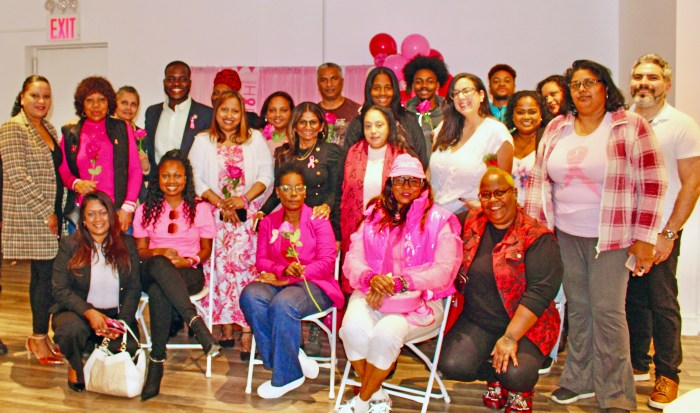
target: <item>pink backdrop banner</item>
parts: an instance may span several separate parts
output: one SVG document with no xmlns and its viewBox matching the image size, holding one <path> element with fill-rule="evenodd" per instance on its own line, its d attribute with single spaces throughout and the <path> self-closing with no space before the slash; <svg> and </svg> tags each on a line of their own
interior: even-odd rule
<svg viewBox="0 0 700 413">
<path fill-rule="evenodd" d="M 191 96 L 196 101 L 210 105 L 214 78 L 217 72 L 227 68 L 236 70 L 241 78 L 242 85 L 241 92 L 246 102 L 246 110 L 258 113 L 266 97 L 276 91 L 281 90 L 290 94 L 294 100 L 295 104 L 305 101 L 319 102 L 320 98 L 317 86 L 316 75 L 316 67 L 312 66 L 296 67 L 279 67 L 221 66 L 219 67 L 192 67 L 192 83 Z M 370 65 L 344 66 L 344 95 L 361 104 L 364 100 L 364 85 L 367 73 L 374 67 Z"/>
</svg>

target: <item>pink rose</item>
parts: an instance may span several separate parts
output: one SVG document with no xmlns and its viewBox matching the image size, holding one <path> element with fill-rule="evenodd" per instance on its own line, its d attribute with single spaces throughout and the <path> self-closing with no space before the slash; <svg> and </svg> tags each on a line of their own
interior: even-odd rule
<svg viewBox="0 0 700 413">
<path fill-rule="evenodd" d="M 427 113 L 430 109 L 431 105 L 429 100 L 424 100 L 416 106 L 417 111 L 422 114 Z"/>
<path fill-rule="evenodd" d="M 85 149 L 86 154 L 89 159 L 94 160 L 98 157 L 100 150 L 100 146 L 97 142 L 91 141 L 93 142 L 88 143 Z"/>
<path fill-rule="evenodd" d="M 134 135 L 137 140 L 141 140 L 145 138 L 147 135 L 147 133 L 145 129 L 139 129 L 134 132 Z"/>
<path fill-rule="evenodd" d="M 286 221 L 285 221 L 280 225 L 279 229 L 279 232 L 284 233 L 290 233 L 294 232 L 294 228 L 292 224 L 290 222 Z"/>
<path fill-rule="evenodd" d="M 267 140 L 271 140 L 273 138 L 273 134 L 275 129 L 273 125 L 271 124 L 267 124 L 264 128 L 263 130 L 263 134 L 264 136 Z"/>
<path fill-rule="evenodd" d="M 334 125 L 338 118 L 337 117 L 334 113 L 330 112 L 326 112 L 324 116 L 325 118 L 326 123 L 330 125 Z"/>
<path fill-rule="evenodd" d="M 239 167 L 234 165 L 230 165 L 225 169 L 227 169 L 227 173 L 230 178 L 233 179 L 239 179 L 242 177 L 243 173 L 242 169 Z"/>
</svg>

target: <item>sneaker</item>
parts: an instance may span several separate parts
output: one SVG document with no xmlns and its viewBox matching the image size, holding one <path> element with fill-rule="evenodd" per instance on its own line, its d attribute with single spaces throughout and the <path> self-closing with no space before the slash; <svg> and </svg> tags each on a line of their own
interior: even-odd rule
<svg viewBox="0 0 700 413">
<path fill-rule="evenodd" d="M 541 367 L 538 371 L 539 375 L 544 375 L 550 373 L 553 365 L 554 363 L 554 359 L 550 357 L 546 357 Z"/>
<path fill-rule="evenodd" d="M 304 351 L 300 349 L 299 352 L 298 357 L 303 374 L 307 378 L 314 379 L 318 376 L 319 372 L 319 365 L 315 360 L 308 358 Z"/>
<path fill-rule="evenodd" d="M 370 400 L 370 407 L 368 411 L 366 412 L 371 413 L 389 413 L 391 410 L 391 401 L 389 398 L 388 400 L 376 401 L 377 402 L 373 401 Z"/>
<path fill-rule="evenodd" d="M 678 383 L 664 376 L 657 376 L 654 387 L 649 398 L 648 403 L 649 407 L 657 409 L 664 409 L 664 407 L 676 399 L 678 395 Z"/>
<path fill-rule="evenodd" d="M 340 406 L 333 411 L 336 413 L 368 413 L 370 408 L 369 402 L 364 402 L 359 399 L 359 396 L 355 396 L 344 404 Z"/>
<path fill-rule="evenodd" d="M 487 385 L 487 391 L 483 394 L 482 399 L 485 406 L 495 410 L 499 410 L 505 406 L 508 395 L 508 390 L 503 387 L 499 382 L 489 382 Z"/>
<path fill-rule="evenodd" d="M 564 387 L 560 387 L 553 392 L 550 398 L 555 402 L 561 404 L 570 404 L 583 399 L 591 398 L 595 397 L 595 392 L 585 393 L 576 393 Z"/>
<path fill-rule="evenodd" d="M 321 355 L 321 346 L 320 335 L 321 329 L 317 324 L 312 323 L 310 327 L 309 334 L 306 342 L 304 345 L 304 349 L 305 353 L 309 356 L 316 357 Z"/>
<path fill-rule="evenodd" d="M 295 389 L 301 386 L 305 382 L 305 377 L 302 377 L 283 386 L 276 387 L 271 384 L 271 381 L 267 381 L 261 384 L 257 389 L 257 393 L 261 398 L 268 399 L 275 399 L 280 397 L 284 395 L 290 391 Z"/>
<path fill-rule="evenodd" d="M 524 412 L 528 413 L 532 412 L 533 398 L 534 391 L 530 391 L 528 392 L 509 392 L 508 397 L 505 408 L 504 413 L 513 413 Z"/>
<path fill-rule="evenodd" d="M 371 403 L 372 402 L 387 401 L 391 404 L 391 400 L 389 395 L 384 388 L 380 387 L 370 398 Z"/>
<path fill-rule="evenodd" d="M 645 371 L 647 372 L 641 370 L 633 369 L 634 381 L 637 382 L 642 381 L 646 381 L 650 380 L 650 375 L 648 371 Z"/>
</svg>

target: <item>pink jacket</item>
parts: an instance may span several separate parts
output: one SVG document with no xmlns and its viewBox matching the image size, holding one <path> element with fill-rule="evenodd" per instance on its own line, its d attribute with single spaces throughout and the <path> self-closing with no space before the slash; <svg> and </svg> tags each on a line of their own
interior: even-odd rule
<svg viewBox="0 0 700 413">
<path fill-rule="evenodd" d="M 330 221 L 322 219 L 311 219 L 312 209 L 304 204 L 299 225 L 301 236 L 300 240 L 302 245 L 298 251 L 301 264 L 305 266 L 305 276 L 308 281 L 314 283 L 325 292 L 337 308 L 341 308 L 344 304 L 344 298 L 337 281 L 334 277 L 334 267 L 337 254 L 335 236 Z M 273 273 L 280 279 L 289 280 L 290 284 L 304 281 L 302 278 L 294 278 L 281 276 L 284 270 L 294 259 L 285 255 L 290 241 L 279 236 L 270 244 L 273 229 L 278 229 L 283 222 L 284 208 L 272 213 L 261 221 L 258 236 L 256 260 L 257 270 Z"/>
</svg>

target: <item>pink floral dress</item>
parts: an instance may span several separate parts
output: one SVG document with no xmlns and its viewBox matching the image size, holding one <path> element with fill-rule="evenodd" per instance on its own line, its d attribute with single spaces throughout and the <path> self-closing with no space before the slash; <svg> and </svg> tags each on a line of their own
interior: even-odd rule
<svg viewBox="0 0 700 413">
<path fill-rule="evenodd" d="M 214 302 L 213 319 L 213 324 L 238 324 L 244 327 L 248 327 L 239 304 L 240 295 L 244 287 L 253 281 L 258 275 L 255 264 L 257 241 L 257 236 L 252 227 L 254 217 L 262 204 L 262 196 L 249 203 L 246 222 L 239 224 L 221 221 L 218 208 L 214 212 L 217 234 L 214 244 L 215 252 L 216 282 L 213 288 L 213 298 Z M 233 189 L 228 178 L 227 168 L 234 165 L 244 170 L 244 163 L 243 154 L 239 145 L 219 146 L 217 150 L 219 169 L 219 189 L 226 185 L 233 196 L 240 196 L 245 193 L 244 189 L 247 177 L 243 173 L 237 186 Z M 205 284 L 210 286 L 210 267 L 205 265 Z M 208 300 L 204 300 L 205 306 Z"/>
</svg>

